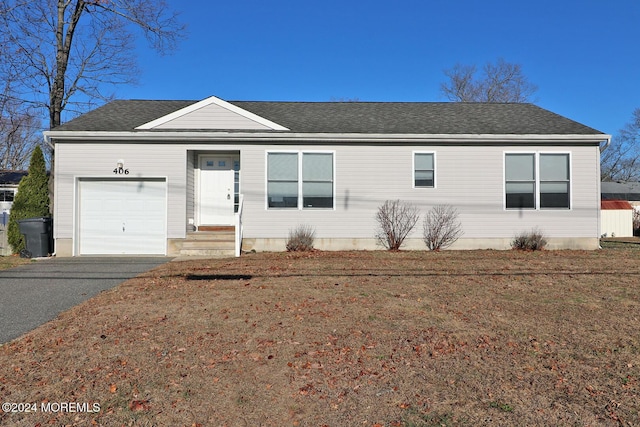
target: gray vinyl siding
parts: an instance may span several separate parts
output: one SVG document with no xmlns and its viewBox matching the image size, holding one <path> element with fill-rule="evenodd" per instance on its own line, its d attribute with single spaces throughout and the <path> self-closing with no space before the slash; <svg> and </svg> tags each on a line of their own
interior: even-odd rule
<svg viewBox="0 0 640 427">
<path fill-rule="evenodd" d="M 537 226 L 550 237 L 598 237 L 599 182 L 599 151 L 596 145 L 567 147 L 559 146 L 442 145 L 354 144 L 184 144 L 114 144 L 73 142 L 56 144 L 56 169 L 55 238 L 72 238 L 75 212 L 75 178 L 80 177 L 110 177 L 118 159 L 123 159 L 131 177 L 166 177 L 168 187 L 167 238 L 185 238 L 188 218 L 194 217 L 194 187 L 197 153 L 228 152 L 241 152 L 241 192 L 244 196 L 244 238 L 286 238 L 289 230 L 299 224 L 308 224 L 315 228 L 317 238 L 367 239 L 373 238 L 376 226 L 375 215 L 377 208 L 388 199 L 397 199 L 414 204 L 424 213 L 436 204 L 450 204 L 459 211 L 465 238 L 512 238 L 516 232 L 525 231 Z M 335 204 L 333 209 L 266 209 L 266 153 L 272 150 L 329 151 L 334 153 L 335 175 Z M 504 209 L 504 152 L 562 152 L 571 154 L 571 210 L 516 211 Z M 435 152 L 435 188 L 413 188 L 413 154 L 417 151 Z M 422 233 L 422 218 L 410 237 L 420 238 Z"/>
<path fill-rule="evenodd" d="M 317 238 L 372 238 L 376 227 L 375 214 L 378 206 L 388 199 L 397 199 L 414 204 L 423 212 L 438 204 L 450 204 L 459 211 L 466 238 L 512 238 L 516 232 L 528 230 L 536 226 L 552 237 L 596 237 L 599 200 L 597 186 L 598 148 L 594 146 L 573 147 L 491 146 L 418 146 L 378 145 L 365 147 L 356 145 L 319 145 L 300 147 L 288 147 L 281 145 L 247 147 L 243 151 L 243 191 L 245 195 L 245 236 L 260 238 L 286 238 L 289 229 L 301 223 L 315 226 Z M 289 149 L 335 151 L 335 174 L 336 196 L 334 209 L 303 210 L 289 209 L 267 209 L 265 203 L 265 178 L 266 152 Z M 517 151 L 571 152 L 571 210 L 512 211 L 504 209 L 504 153 Z M 412 156 L 415 151 L 430 151 L 436 153 L 435 178 L 437 188 L 413 188 Z M 422 227 L 421 220 L 411 236 L 420 238 Z"/>
</svg>

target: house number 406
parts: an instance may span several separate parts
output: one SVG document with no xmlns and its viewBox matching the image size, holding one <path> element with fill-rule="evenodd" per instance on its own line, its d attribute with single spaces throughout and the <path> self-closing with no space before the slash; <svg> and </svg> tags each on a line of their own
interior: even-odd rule
<svg viewBox="0 0 640 427">
<path fill-rule="evenodd" d="M 119 175 L 123 175 L 121 174 L 128 175 L 129 173 L 129 169 L 125 169 L 121 167 L 118 167 L 113 170 L 113 171 L 114 174 Z"/>
</svg>

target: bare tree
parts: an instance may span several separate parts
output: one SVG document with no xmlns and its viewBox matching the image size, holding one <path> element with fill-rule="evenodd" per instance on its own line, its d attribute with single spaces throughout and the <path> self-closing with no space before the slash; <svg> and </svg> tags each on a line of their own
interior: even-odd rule
<svg viewBox="0 0 640 427">
<path fill-rule="evenodd" d="M 452 68 L 444 71 L 448 81 L 441 84 L 441 92 L 449 101 L 464 102 L 513 102 L 518 103 L 531 102 L 531 97 L 537 90 L 537 86 L 531 83 L 524 74 L 520 64 L 509 63 L 500 57 L 495 64 L 489 63 L 485 64 L 480 75 L 477 77 L 477 66 L 457 64 Z"/>
<path fill-rule="evenodd" d="M 164 0 L 0 0 L 0 60 L 3 64 L 0 71 L 6 81 L 11 81 L 17 96 L 35 107 L 47 109 L 49 116 L 49 128 L 54 128 L 63 122 L 63 112 L 77 113 L 85 110 L 97 102 L 108 100 L 111 96 L 108 92 L 110 86 L 135 81 L 137 75 L 134 44 L 134 30 L 140 30 L 146 37 L 153 48 L 161 52 L 172 49 L 183 34 L 184 27 L 178 21 L 176 13 L 170 10 Z"/>
<path fill-rule="evenodd" d="M 361 102 L 361 100 L 357 97 L 331 97 L 330 100 L 330 102 L 353 103 L 351 102 Z"/>
<path fill-rule="evenodd" d="M 0 100 L 0 170 L 24 170 L 28 167 L 33 149 L 37 146 L 42 146 L 41 123 L 36 113 L 32 110 L 21 111 L 18 102 L 10 98 L 4 98 Z"/>
<path fill-rule="evenodd" d="M 636 108 L 633 113 L 631 121 L 626 124 L 612 140 L 611 144 L 601 153 L 601 179 L 604 181 L 640 181 L 640 108 Z"/>
</svg>

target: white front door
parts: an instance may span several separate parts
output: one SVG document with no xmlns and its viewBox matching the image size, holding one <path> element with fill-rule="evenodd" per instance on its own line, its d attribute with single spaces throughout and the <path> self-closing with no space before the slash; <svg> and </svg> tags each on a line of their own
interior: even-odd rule
<svg viewBox="0 0 640 427">
<path fill-rule="evenodd" d="M 234 161 L 231 157 L 213 156 L 200 156 L 199 215 L 199 225 L 234 225 L 234 201 L 235 197 L 234 184 Z"/>
</svg>

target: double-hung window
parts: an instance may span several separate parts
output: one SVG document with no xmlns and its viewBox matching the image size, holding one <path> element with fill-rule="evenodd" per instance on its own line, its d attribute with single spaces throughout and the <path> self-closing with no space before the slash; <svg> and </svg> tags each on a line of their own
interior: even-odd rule
<svg viewBox="0 0 640 427">
<path fill-rule="evenodd" d="M 299 209 L 320 208 L 332 209 L 334 205 L 334 154 L 330 152 L 268 152 L 267 157 L 267 208 L 295 208 Z"/>
<path fill-rule="evenodd" d="M 506 195 L 506 208 L 511 209 L 515 208 L 522 209 L 534 209 L 536 206 L 536 199 L 535 195 L 536 191 L 535 158 L 535 153 L 515 153 L 511 154 L 506 154 L 505 161 L 505 175 L 506 181 L 505 185 Z"/>
<path fill-rule="evenodd" d="M 434 153 L 428 153 L 414 152 L 414 188 L 435 188 L 435 164 Z"/>
<path fill-rule="evenodd" d="M 568 153 L 505 153 L 505 205 L 507 209 L 570 209 L 570 157 Z"/>
<path fill-rule="evenodd" d="M 333 153 L 302 153 L 302 204 L 303 208 L 333 208 Z"/>
<path fill-rule="evenodd" d="M 267 179 L 268 207 L 273 208 L 294 208 L 298 207 L 298 193 L 299 195 L 298 174 L 299 170 L 298 163 L 298 153 L 269 153 L 267 160 Z"/>
<path fill-rule="evenodd" d="M 541 153 L 539 157 L 540 185 L 540 208 L 570 208 L 569 194 L 570 186 L 569 163 L 569 154 Z"/>
</svg>

